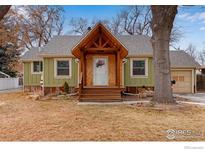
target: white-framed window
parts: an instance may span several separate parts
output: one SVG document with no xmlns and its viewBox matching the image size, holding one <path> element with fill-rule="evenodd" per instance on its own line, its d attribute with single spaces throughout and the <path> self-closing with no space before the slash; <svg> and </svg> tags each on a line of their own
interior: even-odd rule
<svg viewBox="0 0 205 154">
<path fill-rule="evenodd" d="M 54 61 L 54 72 L 55 78 L 70 78 L 71 76 L 71 67 L 72 69 L 71 64 L 71 59 L 69 58 L 56 58 Z"/>
<path fill-rule="evenodd" d="M 131 65 L 130 69 L 131 73 L 131 77 L 147 77 L 148 75 L 148 58 L 132 58 L 131 61 L 130 65 Z"/>
<path fill-rule="evenodd" d="M 33 61 L 31 65 L 31 70 L 32 74 L 38 74 L 42 73 L 43 69 L 43 62 L 41 61 Z"/>
</svg>

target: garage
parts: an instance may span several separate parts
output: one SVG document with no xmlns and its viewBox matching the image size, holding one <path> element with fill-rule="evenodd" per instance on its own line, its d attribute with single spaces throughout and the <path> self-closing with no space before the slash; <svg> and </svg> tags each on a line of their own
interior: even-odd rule
<svg viewBox="0 0 205 154">
<path fill-rule="evenodd" d="M 176 82 L 173 86 L 173 92 L 176 93 L 191 93 L 193 92 L 192 88 L 193 90 L 193 86 L 192 82 L 193 84 L 192 70 L 172 70 L 171 73 L 171 79 L 176 81 Z"/>
</svg>

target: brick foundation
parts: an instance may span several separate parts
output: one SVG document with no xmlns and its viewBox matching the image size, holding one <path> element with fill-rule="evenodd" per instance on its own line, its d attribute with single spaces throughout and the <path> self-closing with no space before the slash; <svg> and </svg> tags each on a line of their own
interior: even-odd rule
<svg viewBox="0 0 205 154">
<path fill-rule="evenodd" d="M 145 87 L 147 86 L 139 87 L 131 87 L 127 86 L 125 91 L 131 93 L 137 94 L 141 92 L 143 90 L 152 90 L 153 92 L 154 88 L 155 87 Z"/>
<path fill-rule="evenodd" d="M 57 94 L 65 92 L 64 91 L 64 87 L 44 87 L 44 95 L 53 94 Z M 69 93 L 72 93 L 77 92 L 77 88 L 73 87 L 69 87 Z"/>
<path fill-rule="evenodd" d="M 41 93 L 42 91 L 42 87 L 40 86 L 24 86 L 24 92 L 28 92 Z"/>
<path fill-rule="evenodd" d="M 30 92 L 37 93 L 42 95 L 55 94 L 63 93 L 64 92 L 64 88 L 62 87 L 46 87 L 42 88 L 41 86 L 24 86 L 24 92 Z M 69 93 L 73 93 L 78 91 L 78 89 L 74 87 L 69 87 Z"/>
</svg>

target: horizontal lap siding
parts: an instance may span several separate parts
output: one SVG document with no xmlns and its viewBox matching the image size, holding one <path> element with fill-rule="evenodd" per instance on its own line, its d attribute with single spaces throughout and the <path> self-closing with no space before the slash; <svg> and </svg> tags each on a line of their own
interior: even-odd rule
<svg viewBox="0 0 205 154">
<path fill-rule="evenodd" d="M 72 71 L 71 78 L 69 79 L 56 79 L 54 76 L 54 58 L 44 58 L 44 87 L 62 87 L 66 81 L 69 85 L 69 86 L 76 87 L 78 82 L 78 69 L 77 64 L 74 59 L 73 57 L 72 62 Z"/>
<path fill-rule="evenodd" d="M 23 75 L 24 79 L 24 85 L 27 86 L 38 86 L 40 85 L 41 75 L 42 74 L 32 74 L 31 71 L 31 63 L 33 62 L 24 62 L 24 77 Z"/>
<path fill-rule="evenodd" d="M 150 86 L 150 87 L 154 86 L 154 77 L 153 66 L 153 62 L 152 58 L 148 58 L 148 77 L 146 78 L 132 78 L 131 75 L 130 70 L 131 72 L 130 67 L 130 58 L 128 58 L 126 64 L 125 62 L 124 71 L 124 78 L 125 86 L 139 87 L 144 86 Z"/>
</svg>

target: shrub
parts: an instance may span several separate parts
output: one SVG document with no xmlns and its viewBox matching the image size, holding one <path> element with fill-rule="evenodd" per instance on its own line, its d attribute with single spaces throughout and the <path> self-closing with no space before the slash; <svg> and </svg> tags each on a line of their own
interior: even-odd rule
<svg viewBox="0 0 205 154">
<path fill-rule="evenodd" d="M 69 92 L 69 86 L 67 82 L 65 82 L 64 85 L 64 92 L 68 94 Z"/>
</svg>

